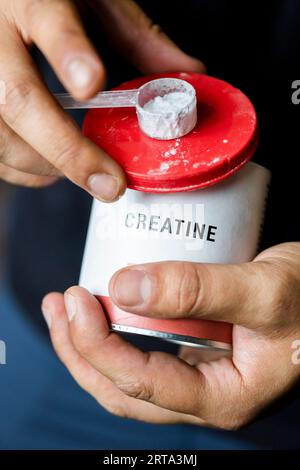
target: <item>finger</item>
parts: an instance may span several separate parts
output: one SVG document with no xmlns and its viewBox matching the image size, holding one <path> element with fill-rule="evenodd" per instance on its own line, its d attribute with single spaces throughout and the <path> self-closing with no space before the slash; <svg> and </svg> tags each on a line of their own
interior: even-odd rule
<svg viewBox="0 0 300 470">
<path fill-rule="evenodd" d="M 26 0 L 20 3 L 21 8 L 15 16 L 23 29 L 44 54 L 67 89 L 78 99 L 87 99 L 91 97 L 103 86 L 105 78 L 105 70 L 101 61 L 86 34 L 77 11 L 71 1 L 65 0 L 46 0 L 42 1 L 34 0 Z"/>
<path fill-rule="evenodd" d="M 38 77 L 26 50 L 23 44 L 15 37 L 11 37 L 9 42 L 5 36 L 6 47 L 0 49 L 0 63 L 7 64 L 1 71 L 1 78 L 6 84 L 6 96 L 5 103 L 0 106 L 2 117 L 8 126 L 22 138 L 53 166 L 73 182 L 103 201 L 108 202 L 118 199 L 125 190 L 126 180 L 123 170 L 111 159 L 93 143 L 83 137 L 75 124 L 71 119 L 58 105 L 48 92 Z M 7 31 L 3 27 L 0 31 L 0 42 Z M 11 62 L 11 57 L 18 57 L 15 61 Z"/>
<path fill-rule="evenodd" d="M 49 162 L 44 159 L 30 146 L 5 124 L 3 120 L 0 117 L 0 162 L 10 167 L 25 173 L 27 172 L 33 174 L 47 176 L 54 176 L 58 177 L 61 176 L 61 172 L 54 168 Z"/>
<path fill-rule="evenodd" d="M 247 263 L 239 265 L 224 265 L 175 262 L 163 262 L 129 267 L 118 271 L 112 278 L 110 282 L 110 294 L 114 302 L 122 309 L 130 312 L 147 316 L 166 318 L 198 318 L 229 322 L 255 328 L 268 319 L 263 320 L 265 311 L 270 310 L 270 299 L 277 298 L 278 282 L 275 282 L 268 269 L 263 263 Z"/>
<path fill-rule="evenodd" d="M 208 397 L 204 376 L 196 369 L 189 366 L 175 357 L 162 353 L 144 353 L 125 341 L 122 337 L 109 331 L 106 319 L 101 310 L 98 302 L 93 296 L 83 289 L 78 287 L 73 287 L 66 292 L 65 297 L 66 308 L 70 322 L 70 330 L 73 344 L 81 355 L 100 372 L 112 381 L 124 393 L 128 396 L 154 404 L 161 407 L 178 412 L 200 416 L 206 409 Z"/>
<path fill-rule="evenodd" d="M 123 417 L 145 421 L 153 423 L 177 423 L 181 422 L 197 424 L 201 424 L 201 420 L 191 416 L 185 415 L 160 408 L 152 404 L 140 401 L 127 396 L 116 387 L 113 382 L 101 374 L 81 356 L 76 350 L 73 345 L 70 337 L 68 320 L 66 313 L 63 295 L 58 293 L 53 293 L 48 295 L 44 298 L 42 307 L 45 318 L 48 324 L 53 346 L 58 356 L 71 373 L 73 377 L 81 387 L 93 396 L 106 410 Z"/>
<path fill-rule="evenodd" d="M 138 69 L 144 73 L 150 73 L 170 71 L 183 71 L 205 73 L 205 67 L 202 62 L 186 54 L 175 45 L 173 41 L 161 31 L 159 27 L 152 22 L 138 5 L 133 1 L 116 0 L 113 2 L 110 0 L 89 0 L 89 3 L 99 18 L 100 22 L 106 31 L 108 36 L 115 44 L 118 49 L 122 51 L 125 57 L 130 59 Z"/>
<path fill-rule="evenodd" d="M 34 175 L 22 172 L 14 169 L 4 164 L 0 163 L 0 180 L 6 181 L 6 182 L 14 185 L 30 187 L 31 188 L 36 188 L 49 186 L 57 181 L 57 178 L 53 177 L 42 176 Z"/>
</svg>

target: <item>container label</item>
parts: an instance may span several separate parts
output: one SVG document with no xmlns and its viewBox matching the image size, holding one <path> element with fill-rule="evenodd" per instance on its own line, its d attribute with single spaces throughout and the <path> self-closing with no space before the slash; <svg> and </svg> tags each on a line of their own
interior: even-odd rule
<svg viewBox="0 0 300 470">
<path fill-rule="evenodd" d="M 270 178 L 269 171 L 258 165 L 250 163 L 229 179 L 207 189 L 191 192 L 167 194 L 154 194 L 128 190 L 123 198 L 113 204 L 105 204 L 94 200 L 80 279 L 80 285 L 86 288 L 96 295 L 107 296 L 109 280 L 116 271 L 127 265 L 173 260 L 208 263 L 239 263 L 250 261 L 256 254 Z"/>
</svg>

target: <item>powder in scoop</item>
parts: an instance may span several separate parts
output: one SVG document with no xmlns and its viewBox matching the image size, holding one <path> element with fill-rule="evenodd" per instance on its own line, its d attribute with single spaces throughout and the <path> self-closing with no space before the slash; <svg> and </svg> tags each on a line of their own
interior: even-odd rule
<svg viewBox="0 0 300 470">
<path fill-rule="evenodd" d="M 167 117 L 171 115 L 177 115 L 188 105 L 191 100 L 191 98 L 189 94 L 181 92 L 170 92 L 162 97 L 158 96 L 148 102 L 144 106 L 144 110 L 153 113 L 160 114 Z"/>
<path fill-rule="evenodd" d="M 161 96 L 157 96 L 145 104 L 139 113 L 139 120 L 140 126 L 147 135 L 158 139 L 167 140 L 179 138 L 191 131 L 195 127 L 197 120 L 197 106 L 196 96 L 192 97 L 190 93 L 180 92 L 171 92 Z"/>
</svg>

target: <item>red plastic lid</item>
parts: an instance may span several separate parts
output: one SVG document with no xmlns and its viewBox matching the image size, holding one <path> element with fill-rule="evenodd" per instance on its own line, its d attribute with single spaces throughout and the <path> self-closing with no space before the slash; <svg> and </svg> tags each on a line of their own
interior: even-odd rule
<svg viewBox="0 0 300 470">
<path fill-rule="evenodd" d="M 250 100 L 239 90 L 225 82 L 205 75 L 185 73 L 172 73 L 170 74 L 158 74 L 133 80 L 122 85 L 116 89 L 131 89 L 138 88 L 145 83 L 156 78 L 171 77 L 182 79 L 192 84 L 196 90 L 198 102 L 198 121 L 194 130 L 189 134 L 179 139 L 165 141 L 152 139 L 144 134 L 139 127 L 135 108 L 94 109 L 87 112 L 83 128 L 83 133 L 116 160 L 125 170 L 130 188 L 146 192 L 176 192 L 194 190 L 214 184 L 228 177 L 239 169 L 252 157 L 257 145 L 258 128 L 256 112 Z"/>
</svg>

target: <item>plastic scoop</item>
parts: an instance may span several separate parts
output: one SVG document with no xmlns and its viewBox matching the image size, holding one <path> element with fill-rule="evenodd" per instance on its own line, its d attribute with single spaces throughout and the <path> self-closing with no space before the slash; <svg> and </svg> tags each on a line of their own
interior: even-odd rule
<svg viewBox="0 0 300 470">
<path fill-rule="evenodd" d="M 194 129 L 197 121 L 197 106 L 196 93 L 194 87 L 186 81 L 172 78 L 164 78 L 150 81 L 138 89 L 130 90 L 126 90 L 106 91 L 98 93 L 93 99 L 83 102 L 75 100 L 70 94 L 56 94 L 55 97 L 64 109 L 79 109 L 102 108 L 129 107 L 136 107 L 139 125 L 143 132 L 152 138 L 168 140 L 181 137 Z M 187 99 L 183 107 L 175 112 L 163 113 L 165 112 L 151 112 L 143 108 L 147 103 L 158 97 L 162 98 L 166 95 L 177 92 L 186 94 Z"/>
<path fill-rule="evenodd" d="M 78 101 L 74 99 L 71 95 L 67 93 L 58 94 L 54 95 L 64 109 L 80 109 L 103 108 L 128 107 L 135 107 L 137 104 L 139 90 L 123 90 L 121 91 L 106 91 L 98 93 L 93 99 L 86 101 Z"/>
</svg>

